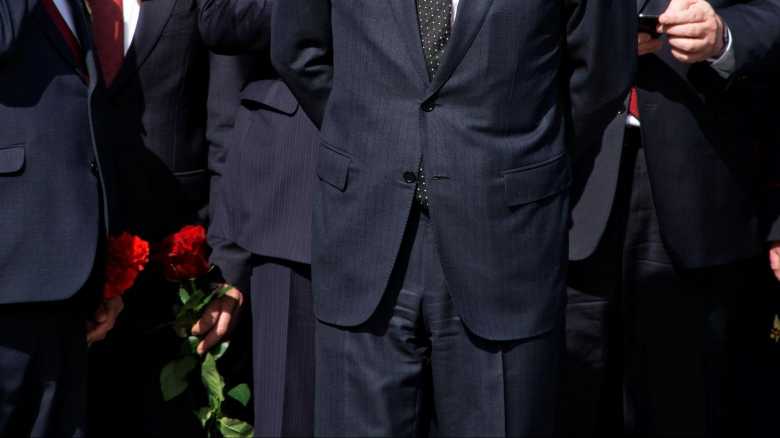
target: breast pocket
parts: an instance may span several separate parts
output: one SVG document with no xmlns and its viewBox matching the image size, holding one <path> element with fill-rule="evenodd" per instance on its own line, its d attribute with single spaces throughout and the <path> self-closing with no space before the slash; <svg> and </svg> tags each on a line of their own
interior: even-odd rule
<svg viewBox="0 0 780 438">
<path fill-rule="evenodd" d="M 0 146 L 0 175 L 6 175 L 21 172 L 25 163 L 25 149 L 24 144 L 19 143 L 6 146 Z"/>
<path fill-rule="evenodd" d="M 558 195 L 570 187 L 572 178 L 569 160 L 567 154 L 562 154 L 551 159 L 530 165 L 508 170 L 503 172 L 506 203 L 511 207 L 518 206 L 535 202 Z"/>
<path fill-rule="evenodd" d="M 349 177 L 349 171 L 351 160 L 348 156 L 341 152 L 336 150 L 325 143 L 321 143 L 318 157 L 317 172 L 319 179 L 342 192 L 346 191 Z"/>
</svg>

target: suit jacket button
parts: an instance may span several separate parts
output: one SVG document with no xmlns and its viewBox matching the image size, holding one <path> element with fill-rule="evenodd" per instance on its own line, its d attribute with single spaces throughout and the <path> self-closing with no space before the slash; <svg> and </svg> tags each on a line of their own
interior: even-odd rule
<svg viewBox="0 0 780 438">
<path fill-rule="evenodd" d="M 435 104 L 431 102 L 424 102 L 422 105 L 422 110 L 426 112 L 431 112 L 434 110 L 435 106 Z"/>
<path fill-rule="evenodd" d="M 89 162 L 89 168 L 92 173 L 96 175 L 97 175 L 98 171 L 98 166 L 96 161 L 94 160 L 93 160 Z"/>
<path fill-rule="evenodd" d="M 417 177 L 415 173 L 408 171 L 403 174 L 403 178 L 405 182 L 410 184 L 418 182 L 417 181 Z"/>
</svg>

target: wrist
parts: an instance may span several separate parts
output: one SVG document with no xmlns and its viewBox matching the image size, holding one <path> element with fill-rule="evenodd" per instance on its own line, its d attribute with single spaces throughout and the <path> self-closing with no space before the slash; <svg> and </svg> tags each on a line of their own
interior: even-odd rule
<svg viewBox="0 0 780 438">
<path fill-rule="evenodd" d="M 730 34 L 728 28 L 723 21 L 720 16 L 715 16 L 718 23 L 719 36 L 718 34 L 717 39 L 717 44 L 715 53 L 713 58 L 720 58 L 724 55 L 726 51 L 729 46 Z"/>
</svg>

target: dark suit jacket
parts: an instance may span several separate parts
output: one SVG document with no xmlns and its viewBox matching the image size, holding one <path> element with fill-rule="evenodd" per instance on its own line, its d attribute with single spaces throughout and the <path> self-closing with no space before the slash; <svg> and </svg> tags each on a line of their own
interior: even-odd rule
<svg viewBox="0 0 780 438">
<path fill-rule="evenodd" d="M 210 175 L 207 164 L 209 144 L 206 139 L 207 101 L 209 73 L 209 54 L 200 37 L 198 29 L 198 3 L 194 0 L 157 0 L 142 2 L 139 20 L 132 43 L 117 77 L 108 89 L 111 112 L 110 128 L 114 147 L 121 158 L 121 173 L 118 178 L 124 194 L 126 227 L 150 239 L 157 239 L 195 220 L 206 221 Z"/>
<path fill-rule="evenodd" d="M 233 67 L 242 69 L 243 83 L 233 85 L 240 94 L 227 111 L 237 111 L 233 133 L 222 160 L 213 161 L 214 172 L 220 175 L 221 187 L 211 205 L 220 204 L 225 211 L 226 224 L 224 235 L 240 247 L 260 256 L 308 264 L 311 256 L 311 238 L 312 194 L 316 179 L 315 160 L 319 139 L 317 130 L 299 106 L 297 101 L 270 64 L 268 43 L 270 35 L 270 1 L 203 1 L 201 16 L 201 34 L 212 50 L 224 53 L 252 53 L 242 57 L 243 65 Z M 228 260 L 217 264 L 231 277 L 236 268 L 228 265 Z M 220 79 L 221 88 L 228 84 Z M 213 259 L 224 258 L 218 255 Z"/>
<path fill-rule="evenodd" d="M 235 117 L 240 102 L 239 95 L 247 74 L 254 62 L 250 57 L 212 55 L 210 65 L 210 82 L 209 87 L 207 137 L 210 143 L 209 164 L 212 174 L 210 191 L 208 241 L 212 249 L 211 262 L 220 268 L 223 279 L 243 291 L 248 291 L 250 286 L 252 254 L 232 241 L 229 235 L 229 219 L 223 191 L 231 189 L 224 186 L 222 174 L 229 171 L 226 166 L 229 148 L 233 144 Z"/>
<path fill-rule="evenodd" d="M 637 78 L 643 142 L 647 158 L 648 171 L 663 237 L 668 250 L 678 266 L 688 268 L 715 266 L 754 256 L 763 248 L 770 233 L 777 239 L 777 196 L 767 191 L 767 161 L 760 154 L 772 151 L 762 145 L 757 124 L 766 108 L 765 98 L 757 96 L 768 78 L 761 71 L 769 53 L 780 44 L 780 0 L 746 1 L 712 0 L 713 5 L 732 31 L 738 72 L 725 81 L 706 63 L 687 65 L 677 62 L 667 50 L 640 58 Z M 575 201 L 570 258 L 580 260 L 592 254 L 601 238 L 611 212 L 625 129 L 625 111 L 620 111 L 604 136 L 601 145 L 578 156 L 575 174 Z M 662 12 L 666 7 L 667 0 L 639 0 L 639 6 L 650 12 Z"/>
<path fill-rule="evenodd" d="M 448 287 L 461 317 L 471 331 L 492 340 L 520 339 L 546 332 L 560 321 L 566 271 L 570 173 L 567 149 L 574 146 L 569 133 L 586 142 L 610 120 L 629 88 L 635 36 L 629 18 L 632 11 L 624 1 L 462 0 L 454 28 L 436 77 L 429 81 L 421 47 L 415 2 L 404 0 L 288 0 L 275 2 L 272 39 L 272 60 L 308 113 L 322 128 L 314 203 L 312 271 L 317 316 L 326 322 L 349 326 L 361 324 L 371 316 L 384 293 L 400 247 L 415 192 L 414 174 L 423 155 L 429 182 L 432 218 Z"/>
<path fill-rule="evenodd" d="M 86 56 L 86 71 L 79 71 L 78 63 L 68 48 L 63 37 L 38 0 L 0 0 L 0 206 L 0 304 L 60 300 L 68 298 L 80 290 L 92 272 L 100 235 L 106 229 L 113 198 L 110 156 L 95 127 L 100 127 L 104 110 L 101 103 L 100 86 L 85 12 L 74 2 L 72 7 L 80 41 Z"/>
</svg>

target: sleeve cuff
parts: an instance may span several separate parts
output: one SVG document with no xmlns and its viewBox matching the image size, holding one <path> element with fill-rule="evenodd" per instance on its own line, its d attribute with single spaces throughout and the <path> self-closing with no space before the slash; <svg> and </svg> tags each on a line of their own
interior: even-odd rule
<svg viewBox="0 0 780 438">
<path fill-rule="evenodd" d="M 226 241 L 217 241 L 217 239 L 211 239 L 211 243 L 213 247 L 213 251 L 210 258 L 211 263 L 215 265 L 219 270 L 223 281 L 237 288 L 243 292 L 248 294 L 252 268 L 252 253 L 234 243 Z"/>
<path fill-rule="evenodd" d="M 725 33 L 725 37 L 726 41 L 725 48 L 720 57 L 714 59 L 710 59 L 710 65 L 722 78 L 727 79 L 736 71 L 736 60 L 731 29 L 726 24 Z"/>
</svg>

